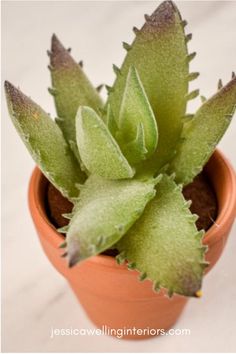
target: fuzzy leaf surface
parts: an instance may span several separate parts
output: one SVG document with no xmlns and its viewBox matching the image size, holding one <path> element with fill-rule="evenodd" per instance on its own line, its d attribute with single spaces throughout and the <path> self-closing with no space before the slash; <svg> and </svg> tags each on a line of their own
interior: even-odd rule
<svg viewBox="0 0 236 354">
<path fill-rule="evenodd" d="M 76 143 L 75 122 L 76 113 L 80 105 L 87 105 L 96 110 L 103 105 L 102 101 L 97 91 L 93 86 L 85 74 L 82 68 L 72 57 L 67 49 L 66 50 L 54 34 L 52 40 L 50 58 L 51 74 L 51 78 L 53 90 L 53 95 L 58 117 L 57 123 L 60 127 L 68 143 L 72 142 Z"/>
<path fill-rule="evenodd" d="M 144 124 L 140 123 L 137 128 L 137 131 L 135 139 L 128 143 L 124 145 L 123 144 L 122 150 L 124 154 L 127 158 L 131 165 L 135 165 L 139 163 L 141 162 L 139 161 L 145 160 L 148 151 L 147 150 L 145 144 L 145 135 L 143 125 Z"/>
<path fill-rule="evenodd" d="M 65 140 L 60 129 L 54 121 L 34 102 L 11 84 L 6 81 L 5 86 L 6 94 L 10 116 L 21 138 L 38 166 L 53 185 L 66 197 L 70 199 L 74 198 L 78 196 L 78 190 L 75 183 L 83 183 L 85 178 L 79 167 L 78 163 Z"/>
<path fill-rule="evenodd" d="M 122 153 L 117 143 L 111 134 L 106 125 L 92 108 L 81 106 L 78 111 L 76 122 L 76 135 L 79 152 L 82 162 L 90 173 L 109 179 L 120 179 L 133 177 L 134 171 Z"/>
<path fill-rule="evenodd" d="M 196 175 L 200 173 L 203 167 L 213 153 L 216 146 L 224 134 L 229 125 L 236 108 L 236 78 L 233 78 L 227 85 L 223 87 L 213 96 L 209 100 L 205 101 L 196 113 L 194 118 L 188 124 L 184 130 L 183 138 L 177 149 L 177 153 L 171 164 L 170 170 L 176 174 L 176 181 L 179 183 L 187 184 L 191 182 Z"/>
<path fill-rule="evenodd" d="M 157 125 L 154 114 L 150 105 L 137 71 L 134 67 L 130 67 L 128 74 L 120 110 L 118 123 L 119 129 L 119 140 L 121 147 L 137 140 L 138 130 L 142 124 L 144 136 L 144 147 L 146 150 L 146 157 L 152 155 L 157 146 L 158 136 Z M 137 148 L 134 152 L 136 162 L 142 161 L 144 157 L 142 151 L 140 152 L 139 145 L 136 144 Z M 131 155 L 130 159 L 133 160 Z"/>
<path fill-rule="evenodd" d="M 117 123 L 113 114 L 110 108 L 110 105 L 108 105 L 105 118 L 104 120 L 109 130 L 114 137 L 116 137 L 116 135 L 118 128 Z"/>
<path fill-rule="evenodd" d="M 128 47 L 128 52 L 108 97 L 108 101 L 115 117 L 119 116 L 122 98 L 128 73 L 130 67 L 134 66 L 137 70 L 157 121 L 159 136 L 159 140 L 157 149 L 151 160 L 144 163 L 144 168 L 150 168 L 156 171 L 172 158 L 174 149 L 182 130 L 182 116 L 184 116 L 186 108 L 186 95 L 188 91 L 188 83 L 189 65 L 187 57 L 187 50 L 184 30 L 182 20 L 179 12 L 175 5 L 170 1 L 164 1 L 148 19 L 140 31 L 136 31 L 136 36 L 130 48 Z"/>
<path fill-rule="evenodd" d="M 133 226 L 123 238 L 117 243 L 116 247 L 132 265 L 149 279 L 152 280 L 156 289 L 163 287 L 168 289 L 170 295 L 176 293 L 188 296 L 194 296 L 201 286 L 203 270 L 205 265 L 201 264 L 204 259 L 204 249 L 201 245 L 202 234 L 198 232 L 194 221 L 194 217 L 189 210 L 180 189 L 175 183 L 171 177 L 164 175 L 160 183 L 157 185 L 155 198 L 148 204 L 139 220 Z"/>
<path fill-rule="evenodd" d="M 155 185 L 158 181 L 153 179 L 148 182 L 143 182 L 135 180 L 106 180 L 92 174 L 87 180 L 80 193 L 79 201 L 74 210 L 74 215 L 69 225 L 69 229 L 67 235 L 67 247 L 69 259 L 69 265 L 73 265 L 78 262 L 89 257 L 100 253 L 110 247 L 120 239 L 140 216 L 146 205 L 155 195 Z"/>
</svg>

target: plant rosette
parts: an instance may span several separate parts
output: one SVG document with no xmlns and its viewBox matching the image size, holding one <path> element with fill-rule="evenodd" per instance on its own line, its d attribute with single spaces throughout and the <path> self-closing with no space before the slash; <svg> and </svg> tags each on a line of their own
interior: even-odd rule
<svg viewBox="0 0 236 354">
<path fill-rule="evenodd" d="M 141 327 L 169 328 L 177 319 L 189 297 L 200 297 L 203 276 L 216 262 L 222 251 L 235 215 L 235 176 L 229 162 L 215 148 L 227 129 L 235 111 L 236 103 L 236 78 L 234 72 L 230 81 L 224 87 L 220 79 L 216 94 L 207 99 L 202 96 L 202 103 L 195 114 L 189 114 L 186 109 L 188 101 L 198 96 L 199 90 L 189 91 L 189 82 L 197 78 L 199 73 L 190 71 L 190 63 L 197 53 L 189 53 L 187 44 L 193 35 L 185 33 L 187 21 L 183 20 L 175 4 L 171 1 L 165 1 L 149 16 L 145 14 L 145 23 L 141 29 L 134 28 L 135 38 L 131 45 L 124 43 L 126 55 L 121 68 L 113 65 L 116 78 L 112 87 L 107 86 L 108 96 L 105 104 L 85 74 L 82 65 L 76 62 L 54 34 L 49 52 L 52 87 L 48 90 L 53 96 L 58 116 L 54 121 L 43 109 L 9 82 L 5 82 L 6 96 L 10 115 L 14 125 L 41 172 L 34 170 L 30 185 L 30 208 L 43 247 L 51 262 L 68 280 L 89 315 L 98 326 L 105 324 L 114 328 L 134 326 Z M 196 205 L 185 198 L 185 190 L 203 175 L 203 169 L 217 198 L 218 210 L 216 221 L 210 214 L 204 217 L 210 219 L 213 226 L 200 228 L 201 215 L 193 211 Z M 73 209 L 60 216 L 69 222 L 58 230 L 53 226 L 46 211 L 47 190 L 49 182 Z M 110 249 L 118 251 L 117 257 L 106 256 Z M 59 247 L 64 249 L 62 259 Z"/>
<path fill-rule="evenodd" d="M 49 260 L 53 265 L 67 280 L 91 320 L 100 328 L 104 327 L 116 329 L 131 328 L 135 327 L 144 330 L 148 328 L 167 330 L 173 326 L 181 314 L 189 298 L 184 296 L 174 295 L 170 299 L 164 289 L 157 293 L 153 292 L 151 281 L 147 280 L 141 282 L 137 271 L 128 270 L 126 264 L 118 265 L 114 257 L 103 255 L 98 255 L 83 262 L 78 266 L 69 269 L 65 258 L 60 256 L 65 252 L 59 247 L 65 239 L 56 229 L 49 219 L 46 205 L 48 181 L 36 167 L 31 178 L 29 188 L 29 205 L 32 217 L 43 249 Z M 226 244 L 236 213 L 236 182 L 234 172 L 229 162 L 219 151 L 215 151 L 206 167 L 206 172 L 214 188 L 218 203 L 218 212 L 216 220 L 206 233 L 202 242 L 209 247 L 206 256 L 209 266 L 205 272 L 209 272 L 219 259 Z M 151 337 L 152 333 L 125 335 L 121 338 L 138 339 Z"/>
</svg>

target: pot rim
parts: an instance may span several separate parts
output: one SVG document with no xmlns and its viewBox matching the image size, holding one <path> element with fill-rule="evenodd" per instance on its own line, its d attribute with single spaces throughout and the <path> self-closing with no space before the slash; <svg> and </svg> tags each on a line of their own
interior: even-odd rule
<svg viewBox="0 0 236 354">
<path fill-rule="evenodd" d="M 234 214 L 234 219 L 236 216 L 236 177 L 234 169 L 229 161 L 219 149 L 216 149 L 214 153 L 209 161 L 206 166 L 206 170 L 210 168 L 209 163 L 214 162 L 211 160 L 215 159 L 217 163 L 221 164 L 223 166 L 225 182 L 223 186 L 226 191 L 226 186 L 230 185 L 229 186 L 230 193 L 225 192 L 225 200 L 223 206 L 218 206 L 218 214 L 216 219 L 211 227 L 207 231 L 205 235 L 203 240 L 205 244 L 211 244 L 217 241 L 218 237 L 222 230 L 228 222 L 228 215 Z M 218 193 L 215 191 L 216 194 Z M 218 195 L 217 200 L 218 202 Z"/>
<path fill-rule="evenodd" d="M 234 214 L 236 217 L 236 178 L 234 170 L 232 166 L 225 156 L 217 149 L 216 149 L 206 166 L 206 173 L 210 168 L 212 163 L 216 163 L 220 164 L 224 174 L 225 182 L 223 185 L 225 198 L 223 206 L 219 207 L 217 217 L 214 223 L 207 231 L 202 242 L 205 244 L 211 245 L 216 242 L 221 236 L 221 231 L 228 223 L 229 215 Z M 40 195 L 40 186 L 42 185 L 43 179 L 47 180 L 37 166 L 34 169 L 30 179 L 28 193 L 30 210 L 37 209 L 37 213 L 41 223 L 46 224 L 48 229 L 47 235 L 45 237 L 47 242 L 51 244 L 54 247 L 58 247 L 64 241 L 64 237 L 59 233 L 57 231 L 54 225 L 50 222 L 46 213 L 44 203 Z M 118 265 L 115 260 L 115 258 L 107 255 L 101 255 L 101 254 L 85 260 L 91 264 L 98 264 L 114 268 L 114 266 L 121 271 L 128 268 L 124 265 Z M 226 191 L 228 185 L 228 189 L 230 193 Z"/>
</svg>

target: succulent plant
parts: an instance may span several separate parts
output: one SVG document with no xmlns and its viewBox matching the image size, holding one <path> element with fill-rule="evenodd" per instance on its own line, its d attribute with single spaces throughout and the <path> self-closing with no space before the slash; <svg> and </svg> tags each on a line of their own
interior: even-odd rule
<svg viewBox="0 0 236 354">
<path fill-rule="evenodd" d="M 234 75 L 229 83 L 204 102 L 193 116 L 186 114 L 186 103 L 197 96 L 200 91 L 189 92 L 189 82 L 197 78 L 199 74 L 189 72 L 189 64 L 196 54 L 188 52 L 187 43 L 191 38 L 191 34 L 185 34 L 185 23 L 173 1 L 164 1 L 151 16 L 145 16 L 145 23 L 140 30 L 134 28 L 135 38 L 132 44 L 123 43 L 127 53 L 121 68 L 113 66 L 116 76 L 113 86 L 108 88 L 108 97 L 105 103 L 86 76 L 81 65 L 76 63 L 68 50 L 64 48 L 54 34 L 52 38 L 52 47 L 49 53 L 52 88 L 48 90 L 53 96 L 58 116 L 54 121 L 37 104 L 8 82 L 5 85 L 9 111 L 15 126 L 34 159 L 48 180 L 67 198 L 75 204 L 72 213 L 64 216 L 70 220 L 68 225 L 59 231 L 66 234 L 65 246 L 70 266 L 113 247 L 119 251 L 117 258 L 118 264 L 126 261 L 129 269 L 137 269 L 140 273 L 140 280 L 148 279 L 152 281 L 154 289 L 166 288 L 170 296 L 174 293 L 198 297 L 204 271 L 207 266 L 204 256 L 206 249 L 202 242 L 205 231 L 198 231 L 195 224 L 197 216 L 192 214 L 182 192 L 182 186 L 188 184 L 202 170 L 228 126 L 233 115 L 236 103 L 236 79 Z"/>
</svg>

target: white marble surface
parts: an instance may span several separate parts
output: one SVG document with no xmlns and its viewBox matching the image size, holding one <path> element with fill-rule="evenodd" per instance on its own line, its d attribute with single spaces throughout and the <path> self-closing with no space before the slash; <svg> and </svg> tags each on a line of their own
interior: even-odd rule
<svg viewBox="0 0 236 354">
<path fill-rule="evenodd" d="M 236 305 L 236 271 L 235 262 L 236 228 L 234 227 L 222 258 L 205 280 L 203 288 L 204 295 L 201 300 L 191 300 L 175 328 L 190 328 L 191 336 L 180 336 L 164 337 L 138 342 L 117 340 L 109 337 L 59 337 L 50 340 L 50 327 L 64 327 L 93 328 L 65 281 L 51 266 L 41 250 L 27 207 L 27 184 L 34 165 L 10 122 L 3 98 L 3 112 L 2 116 L 3 132 L 3 277 L 3 351 L 8 352 L 170 352 L 231 352 L 236 351 L 235 331 Z M 84 59 L 86 71 L 96 85 L 103 82 L 111 84 L 114 77 L 111 66 L 112 63 L 120 64 L 124 54 L 121 41 L 131 42 L 133 35 L 131 29 L 133 25 L 140 26 L 143 21 L 143 14 L 152 12 L 156 6 L 156 2 L 48 2 L 3 2 L 3 42 L 2 46 L 3 60 L 2 76 L 20 87 L 54 116 L 53 102 L 46 89 L 49 85 L 48 60 L 46 53 L 51 35 L 54 31 L 65 44 L 73 48 L 73 55 L 79 60 Z M 193 70 L 201 71 L 201 76 L 192 86 L 201 88 L 203 94 L 208 96 L 214 92 L 219 76 L 225 82 L 230 78 L 231 70 L 235 70 L 236 56 L 235 38 L 236 34 L 236 2 L 214 2 L 178 2 L 179 7 L 183 15 L 189 22 L 188 30 L 194 33 L 193 39 L 190 44 L 191 50 L 196 50 L 198 54 L 192 65 Z M 236 120 L 221 142 L 220 146 L 236 167 L 235 145 Z M 189 108 L 195 108 L 200 104 L 198 99 Z"/>
</svg>

